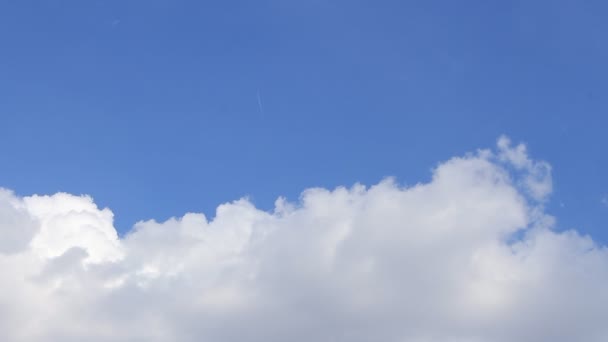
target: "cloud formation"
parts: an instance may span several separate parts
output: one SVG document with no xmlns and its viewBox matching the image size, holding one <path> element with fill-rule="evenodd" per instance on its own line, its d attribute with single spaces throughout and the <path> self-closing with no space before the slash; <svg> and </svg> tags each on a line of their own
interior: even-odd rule
<svg viewBox="0 0 608 342">
<path fill-rule="evenodd" d="M 330 190 L 319 188 L 305 190 L 296 204 L 279 198 L 272 213 L 260 210 L 245 199 L 220 205 L 213 220 L 195 212 L 163 222 L 141 221 L 123 238 L 117 237 L 110 209 L 99 209 L 90 197 L 61 193 L 50 196 L 19 197 L 7 190 L 0 191 L 0 328 L 3 341 L 28 342 L 57 341 L 217 341 L 225 342 L 248 341 L 451 342 L 574 341 L 601 342 L 608 340 L 608 329 L 603 321 L 608 314 L 608 254 L 606 249 L 574 231 L 558 232 L 552 230 L 553 218 L 544 212 L 543 205 L 551 191 L 550 164 L 529 158 L 524 145 L 514 146 L 503 136 L 495 151 L 482 150 L 446 161 L 435 168 L 430 182 L 405 188 L 389 178 L 369 188 L 359 184 Z"/>
</svg>

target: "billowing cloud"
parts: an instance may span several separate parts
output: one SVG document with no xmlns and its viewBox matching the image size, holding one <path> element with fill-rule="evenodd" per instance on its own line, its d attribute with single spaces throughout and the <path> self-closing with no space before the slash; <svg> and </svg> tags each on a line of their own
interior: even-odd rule
<svg viewBox="0 0 608 342">
<path fill-rule="evenodd" d="M 128 235 L 119 239 L 113 226 L 111 210 L 98 208 L 91 198 L 60 193 L 50 196 L 19 197 L 8 191 L 0 191 L 0 329 L 3 341 L 29 342 L 54 341 L 261 341 L 321 341 L 452 342 L 573 341 L 600 342 L 608 340 L 608 328 L 603 321 L 608 314 L 608 251 L 575 231 L 557 232 L 552 229 L 554 219 L 544 212 L 543 204 L 551 191 L 550 165 L 530 158 L 524 145 L 514 146 L 503 136 L 496 151 L 482 150 L 446 161 L 435 168 L 430 182 L 404 188 L 390 178 L 370 187 L 358 184 L 331 190 L 316 188 L 305 190 L 296 204 L 279 198 L 272 212 L 259 210 L 245 198 L 219 206 L 213 220 L 195 212 L 163 222 L 138 222 Z"/>
</svg>

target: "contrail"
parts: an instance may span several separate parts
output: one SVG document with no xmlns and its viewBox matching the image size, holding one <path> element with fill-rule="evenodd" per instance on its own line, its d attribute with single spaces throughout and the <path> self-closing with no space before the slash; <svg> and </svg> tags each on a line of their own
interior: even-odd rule
<svg viewBox="0 0 608 342">
<path fill-rule="evenodd" d="M 261 114 L 263 115 L 264 114 L 264 110 L 263 109 L 260 93 L 258 88 L 257 95 L 257 100 L 260 113 Z"/>
</svg>

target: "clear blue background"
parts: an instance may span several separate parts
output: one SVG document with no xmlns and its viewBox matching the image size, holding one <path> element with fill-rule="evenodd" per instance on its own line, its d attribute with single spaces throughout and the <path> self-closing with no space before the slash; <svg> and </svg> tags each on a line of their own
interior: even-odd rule
<svg viewBox="0 0 608 342">
<path fill-rule="evenodd" d="M 0 185 L 22 194 L 63 192 L 91 194 L 101 206 L 108 206 L 115 212 L 117 226 L 123 234 L 136 220 L 154 218 L 161 220 L 192 210 L 213 216 L 216 205 L 248 194 L 259 207 L 270 208 L 276 196 L 285 195 L 293 201 L 304 187 L 372 184 L 391 174 L 407 185 L 429 179 L 431 168 L 444 159 L 481 147 L 492 147 L 500 133 L 528 143 L 533 156 L 549 161 L 554 167 L 555 191 L 548 208 L 559 220 L 559 228 L 577 228 L 607 242 L 608 207 L 600 202 L 608 192 L 607 168 L 608 50 L 608 4 L 604 1 L 368 1 L 294 0 L 228 1 L 111 0 L 1 1 L 0 7 Z"/>
</svg>

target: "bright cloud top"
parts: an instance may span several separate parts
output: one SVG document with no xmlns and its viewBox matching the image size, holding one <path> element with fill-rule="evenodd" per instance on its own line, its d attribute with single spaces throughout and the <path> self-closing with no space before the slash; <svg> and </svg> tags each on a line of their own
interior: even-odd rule
<svg viewBox="0 0 608 342">
<path fill-rule="evenodd" d="M 360 185 L 332 190 L 317 188 L 305 190 L 297 204 L 278 199 L 274 211 L 265 213 L 244 198 L 218 207 L 214 220 L 192 213 L 164 222 L 139 222 L 125 238 L 119 238 L 113 226 L 112 211 L 98 208 L 90 197 L 66 195 L 19 197 L 7 190 L 0 191 L 0 329 L 3 341 L 324 341 L 501 342 L 524 341 L 607 341 L 608 329 L 603 321 L 608 314 L 608 255 L 605 248 L 573 231 L 553 232 L 553 219 L 543 212 L 543 204 L 551 190 L 550 165 L 530 159 L 524 145 L 514 146 L 503 136 L 496 151 L 483 150 L 444 162 L 434 169 L 431 182 L 403 188 L 390 179 L 368 188 Z"/>
</svg>

